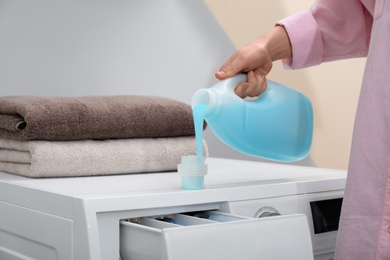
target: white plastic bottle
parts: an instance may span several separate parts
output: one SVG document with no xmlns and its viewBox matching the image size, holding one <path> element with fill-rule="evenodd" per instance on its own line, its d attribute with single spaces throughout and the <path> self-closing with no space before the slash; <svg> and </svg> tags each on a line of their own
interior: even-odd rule
<svg viewBox="0 0 390 260">
<path fill-rule="evenodd" d="M 310 100 L 300 92 L 269 80 L 267 90 L 257 98 L 253 100 L 248 100 L 238 97 L 234 92 L 235 87 L 241 82 L 246 80 L 246 74 L 241 74 L 219 82 L 210 88 L 206 89 L 199 89 L 192 98 L 192 105 L 194 116 L 197 139 L 198 155 L 201 153 L 203 124 L 203 119 L 207 122 L 208 126 L 217 137 L 225 143 L 240 152 L 250 155 L 282 162 L 292 162 L 300 160 L 306 157 L 311 147 L 313 132 L 313 110 Z"/>
</svg>

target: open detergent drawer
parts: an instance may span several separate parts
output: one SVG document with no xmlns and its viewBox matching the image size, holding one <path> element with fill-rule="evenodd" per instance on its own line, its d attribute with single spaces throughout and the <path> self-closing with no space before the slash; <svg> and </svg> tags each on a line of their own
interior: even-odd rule
<svg viewBox="0 0 390 260">
<path fill-rule="evenodd" d="M 303 260 L 313 259 L 311 238 L 306 216 L 302 214 L 298 214 L 255 219 L 214 211 L 207 211 L 190 214 L 178 214 L 157 218 L 140 218 L 136 220 L 121 220 L 121 255 L 124 260 L 176 260 L 233 259 L 249 260 L 253 259 L 278 260 L 298 259 Z"/>
</svg>

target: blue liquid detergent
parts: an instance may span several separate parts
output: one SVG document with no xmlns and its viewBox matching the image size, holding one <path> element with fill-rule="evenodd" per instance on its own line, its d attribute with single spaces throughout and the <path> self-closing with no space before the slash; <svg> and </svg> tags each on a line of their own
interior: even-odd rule
<svg viewBox="0 0 390 260">
<path fill-rule="evenodd" d="M 203 157 L 203 134 L 204 120 L 208 106 L 207 104 L 197 104 L 193 109 L 193 115 L 195 128 L 196 144 L 197 156 L 199 157 Z"/>
<path fill-rule="evenodd" d="M 202 155 L 203 125 L 204 119 L 212 131 L 221 141 L 238 151 L 246 154 L 276 161 L 287 162 L 297 161 L 306 157 L 311 146 L 313 131 L 313 114 L 311 102 L 307 97 L 297 91 L 272 81 L 268 81 L 268 89 L 255 100 L 243 100 L 234 93 L 235 87 L 241 82 L 246 80 L 246 75 L 241 74 L 219 82 L 208 89 L 199 89 L 194 95 L 192 101 L 198 156 Z"/>
</svg>

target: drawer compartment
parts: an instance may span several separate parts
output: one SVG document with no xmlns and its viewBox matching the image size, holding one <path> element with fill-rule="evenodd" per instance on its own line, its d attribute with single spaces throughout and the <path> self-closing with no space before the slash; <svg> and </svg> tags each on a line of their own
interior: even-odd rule
<svg viewBox="0 0 390 260">
<path fill-rule="evenodd" d="M 313 259 L 311 239 L 306 216 L 299 214 L 256 219 L 244 217 L 216 211 L 207 211 L 194 214 L 175 214 L 162 218 L 141 218 L 136 222 L 122 220 L 120 230 L 121 254 L 124 260 L 172 260 L 235 259 L 252 260 L 266 259 L 276 260 L 301 259 L 299 260 Z"/>
</svg>

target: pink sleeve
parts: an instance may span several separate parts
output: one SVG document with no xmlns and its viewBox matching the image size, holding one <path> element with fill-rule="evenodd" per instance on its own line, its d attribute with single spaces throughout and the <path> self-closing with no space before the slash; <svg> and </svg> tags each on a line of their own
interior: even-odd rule
<svg viewBox="0 0 390 260">
<path fill-rule="evenodd" d="M 298 13 L 282 20 L 278 24 L 283 25 L 289 35 L 292 46 L 292 51 L 293 55 L 292 59 L 283 60 L 284 68 L 297 69 L 317 65 L 323 62 L 358 57 L 363 57 L 367 55 L 373 18 L 360 1 L 352 0 L 347 1 L 335 0 L 317 0 L 313 7 L 309 10 Z"/>
</svg>

